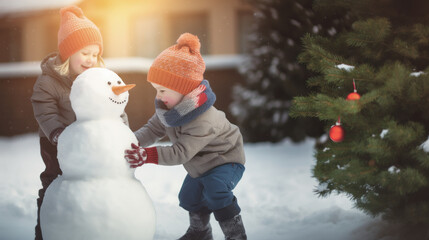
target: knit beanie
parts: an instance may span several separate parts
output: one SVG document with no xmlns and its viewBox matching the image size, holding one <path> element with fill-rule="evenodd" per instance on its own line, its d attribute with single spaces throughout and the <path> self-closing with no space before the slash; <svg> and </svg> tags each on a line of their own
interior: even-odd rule
<svg viewBox="0 0 429 240">
<path fill-rule="evenodd" d="M 188 33 L 184 33 L 177 39 L 177 44 L 170 47 L 163 51 L 156 57 L 149 70 L 147 78 L 149 82 L 157 84 L 173 90 L 182 94 L 186 95 L 199 86 L 203 79 L 203 75 L 205 70 L 205 64 L 200 53 L 200 49 L 201 45 L 197 36 Z"/>
<path fill-rule="evenodd" d="M 69 6 L 60 9 L 61 21 L 59 30 L 58 35 L 58 47 L 62 62 L 66 60 L 72 55 L 78 51 L 86 46 L 95 44 L 99 45 L 100 51 L 99 55 L 102 55 L 103 49 L 103 43 L 101 34 L 97 26 L 87 18 L 84 16 L 83 12 L 79 7 L 75 6 Z"/>
</svg>

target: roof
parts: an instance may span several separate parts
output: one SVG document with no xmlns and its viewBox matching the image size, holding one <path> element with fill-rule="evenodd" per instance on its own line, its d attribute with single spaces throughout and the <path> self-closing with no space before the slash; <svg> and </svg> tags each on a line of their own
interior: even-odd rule
<svg viewBox="0 0 429 240">
<path fill-rule="evenodd" d="M 30 12 L 46 10 L 53 9 L 58 9 L 62 7 L 70 5 L 77 4 L 83 0 L 16 0 L 12 1 L 8 0 L 0 0 L 0 16 L 16 14 L 20 14 Z"/>
<path fill-rule="evenodd" d="M 125 72 L 138 72 L 147 73 L 153 61 L 153 59 L 137 57 L 130 57 L 128 58 L 108 58 L 104 60 L 106 67 L 118 73 Z M 41 74 L 40 61 L 33 62 L 18 62 L 0 63 L 0 78 L 15 77 L 36 76 Z M 244 56 L 240 55 L 208 55 L 203 57 L 207 70 L 224 69 L 238 68 L 245 60 Z"/>
</svg>

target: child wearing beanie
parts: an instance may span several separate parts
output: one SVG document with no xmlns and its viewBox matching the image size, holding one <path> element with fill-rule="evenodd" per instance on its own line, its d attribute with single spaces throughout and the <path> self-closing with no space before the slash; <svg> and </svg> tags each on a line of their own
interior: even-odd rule
<svg viewBox="0 0 429 240">
<path fill-rule="evenodd" d="M 75 6 L 71 6 L 60 9 L 60 27 L 58 33 L 58 53 L 51 53 L 42 60 L 41 65 L 42 72 L 34 84 L 31 100 L 35 117 L 39 125 L 40 149 L 42 158 L 46 167 L 40 176 L 42 187 L 39 191 L 39 198 L 37 199 L 38 215 L 36 229 L 36 239 L 42 239 L 40 224 L 40 209 L 46 189 L 57 176 L 62 174 L 57 157 L 57 144 L 58 138 L 62 131 L 66 127 L 76 120 L 76 116 L 72 109 L 69 97 L 72 84 L 76 77 L 87 69 L 104 65 L 101 56 L 103 52 L 103 45 L 101 33 L 95 24 L 85 17 L 81 9 Z M 125 112 L 122 117 L 127 125 L 129 123 Z"/>
<path fill-rule="evenodd" d="M 197 240 L 213 239 L 210 222 L 210 214 L 213 213 L 227 239 L 247 239 L 240 213 L 241 209 L 232 191 L 240 180 L 244 171 L 245 159 L 242 136 L 238 128 L 227 120 L 224 113 L 213 106 L 216 97 L 211 88 L 208 81 L 203 78 L 205 64 L 200 54 L 200 43 L 198 37 L 188 33 L 184 33 L 179 38 L 176 44 L 163 51 L 154 61 L 149 70 L 147 79 L 156 90 L 155 113 L 150 119 L 147 124 L 135 132 L 141 146 L 133 145 L 125 153 L 125 158 L 129 163 L 131 167 L 138 167 L 148 163 L 163 165 L 183 165 L 188 173 L 183 182 L 179 195 L 180 206 L 189 212 L 190 225 L 187 231 L 180 239 L 193 239 Z M 164 137 L 168 136 L 173 145 L 165 146 L 148 147 Z"/>
</svg>

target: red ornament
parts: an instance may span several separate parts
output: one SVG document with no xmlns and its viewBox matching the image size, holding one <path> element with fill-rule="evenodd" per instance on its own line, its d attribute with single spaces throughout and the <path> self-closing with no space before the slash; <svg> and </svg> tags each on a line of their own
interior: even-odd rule
<svg viewBox="0 0 429 240">
<path fill-rule="evenodd" d="M 339 142 L 343 141 L 345 134 L 345 132 L 341 125 L 340 120 L 340 116 L 339 119 L 336 123 L 336 125 L 333 125 L 330 130 L 329 132 L 329 136 L 331 140 L 335 142 Z"/>
<path fill-rule="evenodd" d="M 346 100 L 358 100 L 360 99 L 360 95 L 356 92 L 352 92 L 354 93 L 350 93 L 347 97 Z"/>
<path fill-rule="evenodd" d="M 351 100 L 351 101 L 355 100 L 359 100 L 361 96 L 357 93 L 356 84 L 355 85 L 355 80 L 353 79 L 354 92 L 350 93 L 347 97 L 346 100 Z"/>
</svg>

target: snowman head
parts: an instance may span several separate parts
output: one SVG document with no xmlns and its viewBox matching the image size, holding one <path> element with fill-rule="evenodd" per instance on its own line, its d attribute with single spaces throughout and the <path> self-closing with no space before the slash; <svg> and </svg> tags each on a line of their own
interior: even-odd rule
<svg viewBox="0 0 429 240">
<path fill-rule="evenodd" d="M 90 120 L 108 118 L 119 118 L 124 111 L 129 95 L 128 90 L 134 87 L 134 84 L 126 85 L 118 75 L 109 69 L 103 68 L 92 68 L 87 70 L 78 76 L 73 83 L 71 90 L 70 97 L 71 104 L 76 116 L 77 120 Z"/>
</svg>

